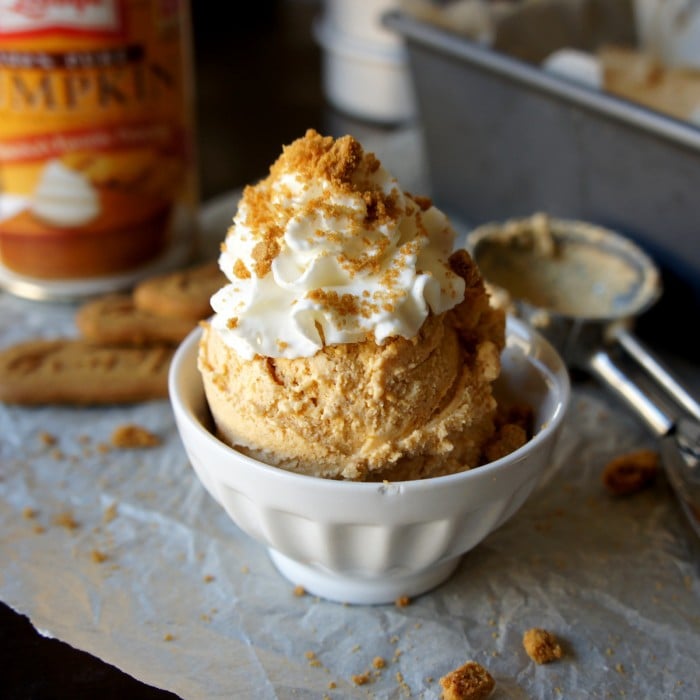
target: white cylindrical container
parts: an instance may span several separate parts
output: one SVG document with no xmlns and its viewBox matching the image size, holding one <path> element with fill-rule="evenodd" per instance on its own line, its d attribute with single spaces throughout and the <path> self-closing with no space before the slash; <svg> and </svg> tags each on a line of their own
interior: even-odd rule
<svg viewBox="0 0 700 700">
<path fill-rule="evenodd" d="M 415 115 L 413 87 L 403 46 L 381 46 L 364 43 L 343 34 L 323 20 L 315 24 L 315 35 L 323 51 L 322 76 L 324 93 L 329 102 L 341 111 L 357 118 L 384 123 L 398 123 L 410 120 Z"/>
<path fill-rule="evenodd" d="M 399 0 L 325 0 L 324 7 L 324 21 L 346 35 L 365 43 L 387 46 L 401 46 L 402 40 L 397 34 L 387 29 L 382 25 L 381 16 L 390 10 L 397 8 L 399 4 Z"/>
<path fill-rule="evenodd" d="M 322 67 L 323 90 L 328 101 L 340 111 L 354 117 L 380 123 L 399 123 L 409 121 L 415 114 L 413 87 L 403 39 L 383 26 L 382 15 L 398 5 L 398 0 L 326 0 L 323 13 L 314 26 L 316 40 L 323 50 Z"/>
</svg>

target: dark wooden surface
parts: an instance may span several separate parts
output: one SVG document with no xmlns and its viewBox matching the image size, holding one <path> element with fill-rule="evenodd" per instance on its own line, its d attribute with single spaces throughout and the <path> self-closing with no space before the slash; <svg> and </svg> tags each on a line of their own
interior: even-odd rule
<svg viewBox="0 0 700 700">
<path fill-rule="evenodd" d="M 176 695 L 144 684 L 125 673 L 87 653 L 76 649 L 58 640 L 47 639 L 39 635 L 25 616 L 17 614 L 4 604 L 0 604 L 0 647 L 2 655 L 2 669 L 0 673 L 0 696 L 5 700 L 48 700 L 68 698 L 72 700 L 91 700 L 95 698 L 107 700 L 178 700 Z"/>
</svg>

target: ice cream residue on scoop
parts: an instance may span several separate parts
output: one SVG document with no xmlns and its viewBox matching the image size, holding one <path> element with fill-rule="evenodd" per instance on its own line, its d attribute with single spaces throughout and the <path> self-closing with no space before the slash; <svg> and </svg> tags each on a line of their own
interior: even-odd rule
<svg viewBox="0 0 700 700">
<path fill-rule="evenodd" d="M 454 245 L 455 233 L 444 214 L 427 199 L 406 194 L 375 157 L 349 135 L 335 140 L 310 130 L 304 136 L 285 148 L 266 179 L 246 189 L 220 253 L 219 265 L 230 282 L 212 297 L 213 325 L 225 343 L 246 360 L 258 356 L 293 358 L 312 356 L 324 346 L 360 342 L 373 337 L 378 344 L 393 336 L 415 337 L 429 313 L 440 314 L 456 306 L 464 297 L 465 281 L 451 269 L 448 260 Z"/>
</svg>

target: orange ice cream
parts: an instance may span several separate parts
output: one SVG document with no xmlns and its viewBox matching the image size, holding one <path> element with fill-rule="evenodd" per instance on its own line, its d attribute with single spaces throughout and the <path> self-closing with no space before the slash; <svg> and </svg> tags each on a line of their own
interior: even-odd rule
<svg viewBox="0 0 700 700">
<path fill-rule="evenodd" d="M 357 480 L 402 480 L 436 476 L 472 468 L 514 449 L 528 439 L 522 421 L 504 422 L 491 389 L 499 374 L 505 327 L 504 313 L 491 307 L 480 273 L 466 251 L 452 252 L 455 234 L 446 218 L 426 199 L 405 194 L 372 154 L 367 154 L 351 136 L 335 140 L 311 131 L 285 149 L 266 179 L 247 189 L 222 249 L 220 266 L 231 282 L 211 299 L 215 314 L 205 326 L 199 352 L 199 367 L 218 434 L 230 445 L 268 464 L 313 476 Z"/>
</svg>

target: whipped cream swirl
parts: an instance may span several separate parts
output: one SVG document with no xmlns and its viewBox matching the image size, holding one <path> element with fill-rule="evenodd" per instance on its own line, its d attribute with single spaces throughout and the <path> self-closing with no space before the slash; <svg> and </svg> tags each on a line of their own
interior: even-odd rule
<svg viewBox="0 0 700 700">
<path fill-rule="evenodd" d="M 429 313 L 442 314 L 463 300 L 465 281 L 451 270 L 448 260 L 454 245 L 455 233 L 445 216 L 426 199 L 407 195 L 371 153 L 366 155 L 357 141 L 348 136 L 334 141 L 311 130 L 303 137 L 286 148 L 264 181 L 246 189 L 222 248 L 218 265 L 230 281 L 210 300 L 215 313 L 211 323 L 225 342 L 246 360 L 256 355 L 291 358 L 312 356 L 325 346 L 363 341 L 373 338 L 378 344 L 393 336 L 415 337 Z"/>
</svg>

